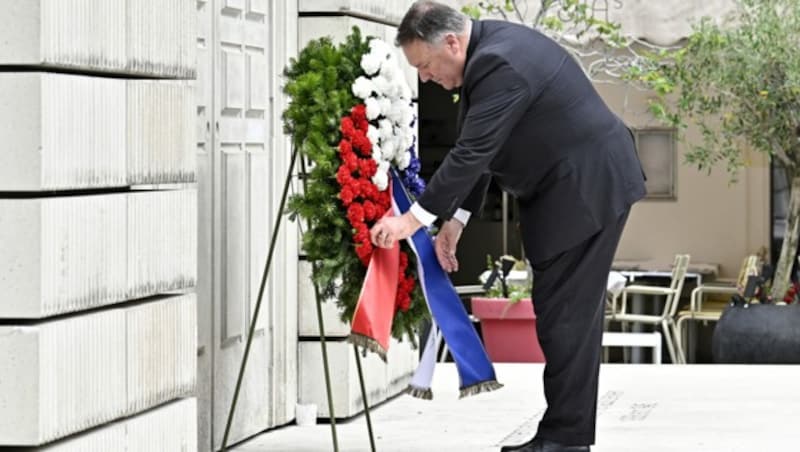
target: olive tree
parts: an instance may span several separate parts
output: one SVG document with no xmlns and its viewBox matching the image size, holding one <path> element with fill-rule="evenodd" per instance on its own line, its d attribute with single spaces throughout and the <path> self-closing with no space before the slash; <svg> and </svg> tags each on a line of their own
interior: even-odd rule
<svg viewBox="0 0 800 452">
<path fill-rule="evenodd" d="M 778 161 L 791 187 L 784 238 L 772 282 L 770 295 L 774 301 L 782 299 L 790 283 L 790 274 L 797 251 L 800 220 L 800 78 L 800 0 L 739 0 L 737 10 L 724 20 L 713 21 L 707 18 L 698 22 L 681 48 L 650 53 L 629 68 L 629 76 L 655 91 L 658 97 L 650 103 L 650 111 L 682 132 L 692 123 L 701 133 L 702 139 L 692 144 L 684 159 L 701 170 L 711 171 L 712 167 L 723 165 L 735 182 L 738 171 L 746 164 L 745 154 L 750 150 L 761 152 Z"/>
</svg>

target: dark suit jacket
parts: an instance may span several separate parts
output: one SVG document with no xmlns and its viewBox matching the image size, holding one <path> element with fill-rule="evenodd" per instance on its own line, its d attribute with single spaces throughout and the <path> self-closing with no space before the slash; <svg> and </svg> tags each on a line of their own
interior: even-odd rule
<svg viewBox="0 0 800 452">
<path fill-rule="evenodd" d="M 547 259 L 580 243 L 614 221 L 636 201 L 645 196 L 644 179 L 630 131 L 606 105 L 572 57 L 555 42 L 531 28 L 501 21 L 473 21 L 460 98 L 459 136 L 456 143 L 435 173 L 418 202 L 424 208 L 438 217 L 449 219 L 459 206 L 474 213 L 479 210 L 491 178 L 517 199 L 520 206 L 523 241 L 530 260 L 536 262 Z"/>
</svg>

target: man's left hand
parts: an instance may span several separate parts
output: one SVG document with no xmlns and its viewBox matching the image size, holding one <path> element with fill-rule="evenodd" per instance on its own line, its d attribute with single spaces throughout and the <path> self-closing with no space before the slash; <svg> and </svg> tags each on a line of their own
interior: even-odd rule
<svg viewBox="0 0 800 452">
<path fill-rule="evenodd" d="M 376 246 L 384 248 L 392 248 L 395 241 L 406 239 L 419 229 L 422 225 L 410 212 L 408 212 L 398 217 L 383 217 L 370 229 L 370 236 L 372 243 Z"/>
</svg>

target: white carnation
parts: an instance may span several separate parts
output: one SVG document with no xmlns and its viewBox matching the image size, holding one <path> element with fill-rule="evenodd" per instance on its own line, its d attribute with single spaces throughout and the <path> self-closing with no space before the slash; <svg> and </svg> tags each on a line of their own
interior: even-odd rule
<svg viewBox="0 0 800 452">
<path fill-rule="evenodd" d="M 374 77 L 371 80 L 378 95 L 387 96 L 391 96 L 394 91 L 394 88 L 392 84 L 388 79 L 381 75 Z"/>
<path fill-rule="evenodd" d="M 412 129 L 410 124 L 414 121 L 415 111 L 414 106 L 410 105 L 405 105 L 402 112 L 401 124 L 402 124 L 410 130 Z"/>
<path fill-rule="evenodd" d="M 369 79 L 363 76 L 359 76 L 355 81 L 352 87 L 352 91 L 355 96 L 362 99 L 366 99 L 370 97 L 372 93 L 376 88 L 373 82 Z"/>
<path fill-rule="evenodd" d="M 394 138 L 390 138 L 382 141 L 381 146 L 383 159 L 388 160 L 386 161 L 391 161 L 395 160 L 397 148 L 397 142 Z"/>
<path fill-rule="evenodd" d="M 398 145 L 399 149 L 406 150 L 410 148 L 413 143 L 413 135 L 410 129 L 405 129 L 398 138 Z"/>
<path fill-rule="evenodd" d="M 367 75 L 373 75 L 377 73 L 380 69 L 383 59 L 379 56 L 371 52 L 362 55 L 361 62 L 361 66 Z"/>
<path fill-rule="evenodd" d="M 391 47 L 384 41 L 380 39 L 373 39 L 369 41 L 370 53 L 374 55 L 379 55 L 384 58 L 391 52 Z"/>
<path fill-rule="evenodd" d="M 378 143 L 380 138 L 380 134 L 379 129 L 374 126 L 370 124 L 367 131 L 367 136 L 370 142 L 374 144 Z"/>
<path fill-rule="evenodd" d="M 385 97 L 379 97 L 378 101 L 380 105 L 380 110 L 379 115 L 382 115 L 381 114 L 385 116 L 388 114 L 392 107 L 392 102 L 389 98 Z"/>
<path fill-rule="evenodd" d="M 395 58 L 391 58 L 381 65 L 380 75 L 386 79 L 394 84 L 398 83 L 397 82 L 397 76 L 399 72 L 399 67 L 396 63 Z"/>
<path fill-rule="evenodd" d="M 404 120 L 407 116 L 406 109 L 410 108 L 409 107 L 406 100 L 402 99 L 395 99 L 387 110 L 382 108 L 382 113 L 394 122 L 404 127 L 410 125 L 410 120 L 407 124 Z"/>
<path fill-rule="evenodd" d="M 376 185 L 379 191 L 385 191 L 388 187 L 388 173 L 385 171 L 379 171 L 371 178 L 372 182 Z"/>
<path fill-rule="evenodd" d="M 405 151 L 400 157 L 399 161 L 396 163 L 398 163 L 398 167 L 400 170 L 404 170 L 410 165 L 411 159 L 411 154 L 409 151 Z"/>
<path fill-rule="evenodd" d="M 382 153 L 382 148 L 380 144 L 376 142 L 372 142 L 372 155 L 374 159 L 379 165 L 380 167 L 380 165 L 384 160 Z"/>
<path fill-rule="evenodd" d="M 400 96 L 404 98 L 409 99 L 412 97 L 412 92 L 405 79 L 401 77 L 401 81 L 399 84 L 401 90 L 400 95 Z"/>
<path fill-rule="evenodd" d="M 381 119 L 378 123 L 379 130 L 381 139 L 384 140 L 389 138 L 393 136 L 394 134 L 393 126 L 391 121 L 387 119 Z"/>
<path fill-rule="evenodd" d="M 369 120 L 373 120 L 381 116 L 382 111 L 382 105 L 377 98 L 373 97 L 369 97 L 365 99 L 366 115 Z"/>
</svg>

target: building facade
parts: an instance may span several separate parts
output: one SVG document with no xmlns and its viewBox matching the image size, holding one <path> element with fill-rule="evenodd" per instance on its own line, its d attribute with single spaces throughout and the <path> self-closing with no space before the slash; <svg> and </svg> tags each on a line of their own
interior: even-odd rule
<svg viewBox="0 0 800 452">
<path fill-rule="evenodd" d="M 282 91 L 284 67 L 308 40 L 327 35 L 339 41 L 356 25 L 365 33 L 392 41 L 395 27 L 412 0 L 33 0 L 9 2 L 1 14 L 6 25 L 0 32 L 0 214 L 0 445 L 29 446 L 45 450 L 105 451 L 112 450 L 217 450 L 221 444 L 250 326 L 255 318 L 253 341 L 228 444 L 294 421 L 296 404 L 316 405 L 321 418 L 329 416 L 322 375 L 315 301 L 299 244 L 299 227 L 277 211 L 292 152 L 280 117 L 288 101 Z M 722 276 L 735 274 L 742 256 L 769 244 L 769 179 L 767 161 L 755 155 L 737 185 L 730 185 L 723 170 L 708 176 L 680 163 L 685 147 L 663 132 L 646 111 L 647 94 L 622 84 L 597 86 L 616 112 L 654 149 L 656 171 L 669 163 L 668 196 L 644 200 L 633 210 L 618 253 L 618 258 L 669 262 L 677 252 L 690 252 L 694 261 L 719 264 Z M 676 0 L 665 10 L 649 1 L 626 4 L 615 19 L 652 42 L 674 44 L 688 33 L 687 18 L 725 6 L 722 0 L 686 9 Z M 351 347 L 343 341 L 348 332 L 331 302 L 323 305 L 333 378 L 336 417 L 350 417 L 363 410 Z M 406 343 L 395 343 L 386 365 L 372 355 L 363 361 L 369 400 L 374 404 L 402 391 L 415 367 L 417 352 Z M 256 315 L 257 296 L 270 241 L 277 224 L 281 228 L 260 312 Z M 416 74 L 406 65 L 406 74 L 415 96 L 418 92 Z M 469 257 L 484 263 L 485 254 Z M 483 233 L 493 226 L 476 224 Z"/>
</svg>

